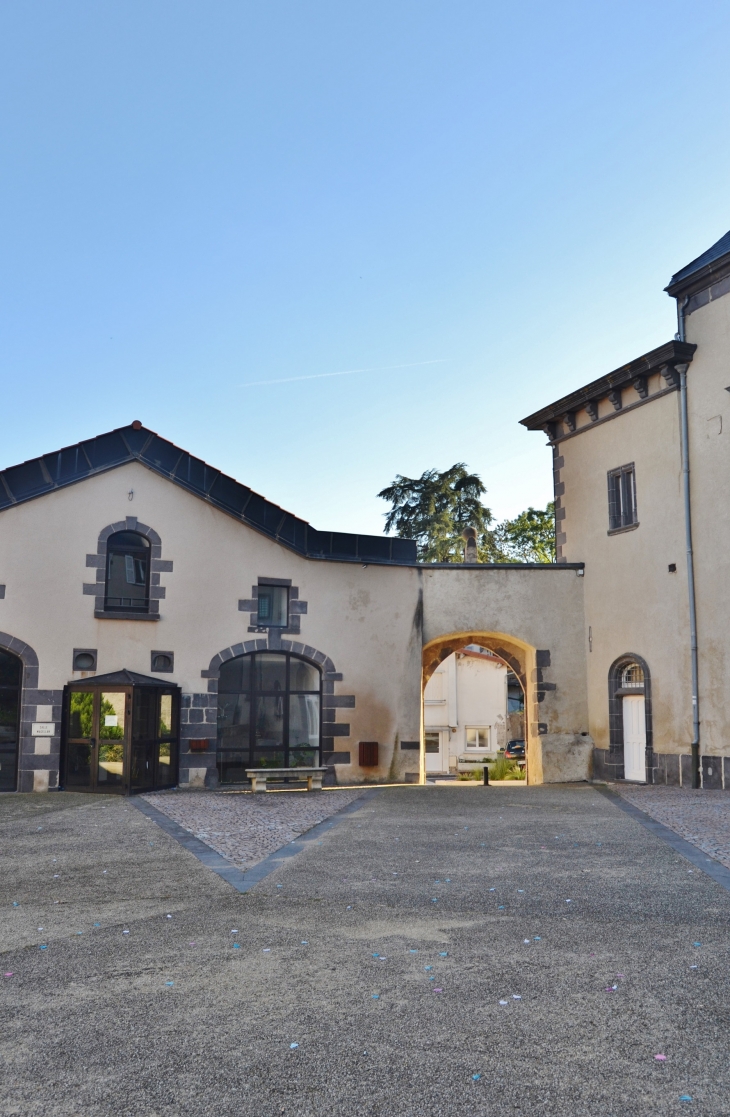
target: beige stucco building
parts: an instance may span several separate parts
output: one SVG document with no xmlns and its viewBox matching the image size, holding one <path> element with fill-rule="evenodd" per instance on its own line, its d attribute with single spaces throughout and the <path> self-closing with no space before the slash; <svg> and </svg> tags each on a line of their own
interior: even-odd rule
<svg viewBox="0 0 730 1117">
<path fill-rule="evenodd" d="M 730 315 L 730 235 L 674 278 L 668 289 L 682 308 L 680 337 L 523 420 L 530 429 L 546 431 L 554 449 L 559 560 L 553 565 L 419 564 L 411 541 L 316 530 L 137 422 L 0 472 L 0 790 L 44 790 L 62 787 L 127 793 L 152 787 L 240 785 L 251 767 L 324 765 L 339 782 L 424 779 L 423 687 L 449 656 L 473 644 L 489 649 L 510 669 L 523 687 L 529 782 L 614 777 L 687 784 L 692 780 L 692 741 L 704 787 L 730 786 L 730 756 L 724 698 L 728 651 L 725 580 L 730 516 L 715 494 L 721 492 L 728 453 Z M 685 524 L 687 475 L 696 566 L 689 581 Z M 693 637 L 697 632 L 697 686 L 693 686 Z M 682 406 L 687 403 L 687 439 L 682 436 Z M 691 473 L 682 470 L 684 446 L 688 447 Z"/>
<path fill-rule="evenodd" d="M 726 693 L 730 663 L 730 605 L 726 586 L 730 559 L 730 510 L 718 497 L 724 490 L 730 464 L 730 278 L 730 238 L 729 234 L 671 279 L 666 291 L 678 301 L 678 329 L 675 339 L 523 420 L 527 428 L 545 430 L 553 447 L 557 522 L 558 562 L 585 561 L 585 642 L 590 733 L 595 743 L 594 775 L 692 785 L 694 744 L 695 785 L 730 788 L 730 723 Z"/>
</svg>

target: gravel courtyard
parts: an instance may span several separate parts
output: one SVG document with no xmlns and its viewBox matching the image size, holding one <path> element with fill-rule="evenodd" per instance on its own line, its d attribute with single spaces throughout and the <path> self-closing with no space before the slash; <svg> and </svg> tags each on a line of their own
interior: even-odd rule
<svg viewBox="0 0 730 1117">
<path fill-rule="evenodd" d="M 730 792 L 721 790 L 695 790 L 656 786 L 622 785 L 615 784 L 614 788 L 622 797 L 696 846 L 730 869 Z"/>
<path fill-rule="evenodd" d="M 730 894 L 592 787 L 483 788 L 413 787 L 380 790 L 340 820 L 246 894 L 239 894 L 125 800 L 67 794 L 1 797 L 0 818 L 3 1019 L 0 1040 L 4 1080 L 0 1113 L 50 1117 L 249 1117 L 348 1117 L 447 1117 L 513 1114 L 586 1117 L 729 1113 L 728 1023 Z"/>
<path fill-rule="evenodd" d="M 363 790 L 337 788 L 315 794 L 306 792 L 236 793 L 174 791 L 145 795 L 141 797 L 241 869 L 250 868 L 270 854 L 363 795 Z"/>
</svg>

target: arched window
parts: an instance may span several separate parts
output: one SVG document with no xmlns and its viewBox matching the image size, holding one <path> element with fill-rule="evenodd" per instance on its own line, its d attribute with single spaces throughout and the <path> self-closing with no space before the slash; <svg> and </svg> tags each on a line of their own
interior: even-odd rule
<svg viewBox="0 0 730 1117">
<path fill-rule="evenodd" d="M 644 672 L 642 667 L 638 663 L 632 662 L 624 666 L 621 671 L 620 682 L 620 689 L 637 690 L 643 690 L 644 686 Z"/>
<path fill-rule="evenodd" d="M 318 667 L 301 657 L 289 653 L 259 652 L 230 659 L 221 665 L 218 689 L 218 764 L 221 783 L 240 783 L 246 781 L 245 769 L 256 767 L 286 767 L 315 766 L 320 764 L 321 732 L 321 673 Z"/>
<path fill-rule="evenodd" d="M 13 791 L 16 787 L 16 781 L 20 720 L 20 696 L 22 669 L 22 661 L 10 652 L 0 649 L 0 791 Z"/>
<path fill-rule="evenodd" d="M 120 611 L 147 612 L 149 607 L 150 561 L 150 544 L 147 538 L 137 532 L 131 531 L 121 531 L 111 535 L 107 542 L 106 586 L 105 591 L 104 610 L 108 612 Z"/>
</svg>

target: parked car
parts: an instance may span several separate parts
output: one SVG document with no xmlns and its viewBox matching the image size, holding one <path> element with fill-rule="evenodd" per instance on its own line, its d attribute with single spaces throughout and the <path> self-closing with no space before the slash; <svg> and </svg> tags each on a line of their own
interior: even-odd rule
<svg viewBox="0 0 730 1117">
<path fill-rule="evenodd" d="M 526 755 L 525 748 L 525 741 L 523 740 L 516 739 L 508 742 L 504 752 L 505 759 L 520 760 L 524 760 Z"/>
</svg>

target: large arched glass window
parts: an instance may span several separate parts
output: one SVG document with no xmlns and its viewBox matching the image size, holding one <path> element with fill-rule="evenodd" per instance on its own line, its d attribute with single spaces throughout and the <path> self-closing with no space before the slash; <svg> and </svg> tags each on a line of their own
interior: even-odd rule
<svg viewBox="0 0 730 1117">
<path fill-rule="evenodd" d="M 145 537 L 135 531 L 121 531 L 110 536 L 107 542 L 106 586 L 104 607 L 105 611 L 147 612 L 149 607 L 150 559 L 150 543 Z"/>
<path fill-rule="evenodd" d="M 230 659 L 221 666 L 218 693 L 218 764 L 221 783 L 240 783 L 246 781 L 245 769 L 256 767 L 285 767 L 318 766 L 320 762 L 321 732 L 320 728 L 321 672 L 315 665 L 297 656 L 286 653 L 261 652 Z"/>
</svg>

